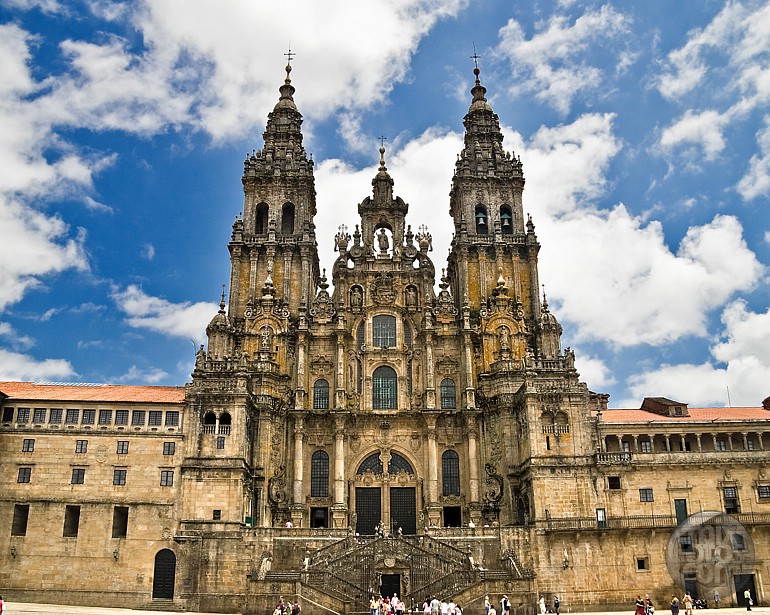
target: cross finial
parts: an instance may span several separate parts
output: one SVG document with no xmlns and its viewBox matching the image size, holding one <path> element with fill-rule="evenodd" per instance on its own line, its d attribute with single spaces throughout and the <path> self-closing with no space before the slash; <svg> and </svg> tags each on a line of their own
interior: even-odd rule
<svg viewBox="0 0 770 615">
<path fill-rule="evenodd" d="M 475 41 L 473 44 L 473 55 L 469 57 L 474 60 L 475 69 L 478 69 L 478 61 L 481 57 L 476 52 L 475 45 Z"/>
<path fill-rule="evenodd" d="M 377 139 L 381 142 L 381 147 L 384 147 L 384 141 L 388 139 L 387 138 L 383 136 L 381 136 Z"/>
<path fill-rule="evenodd" d="M 291 61 L 296 55 L 293 51 L 292 53 L 290 46 L 289 47 L 288 52 L 284 54 L 288 59 L 288 65 L 290 65 Z"/>
</svg>

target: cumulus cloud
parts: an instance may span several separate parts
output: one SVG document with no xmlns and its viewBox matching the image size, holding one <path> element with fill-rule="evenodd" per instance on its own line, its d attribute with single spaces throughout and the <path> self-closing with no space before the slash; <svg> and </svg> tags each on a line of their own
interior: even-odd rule
<svg viewBox="0 0 770 615">
<path fill-rule="evenodd" d="M 760 153 L 751 157 L 748 170 L 738 183 L 737 190 L 743 199 L 747 201 L 762 197 L 766 197 L 770 192 L 770 116 L 766 116 L 764 128 L 757 135 L 757 141 L 760 148 Z"/>
<path fill-rule="evenodd" d="M 523 91 L 533 92 L 538 99 L 550 105 L 564 115 L 568 112 L 574 99 L 591 91 L 596 91 L 604 82 L 604 76 L 601 68 L 587 63 L 585 51 L 592 45 L 600 45 L 612 51 L 616 45 L 618 69 L 626 68 L 632 57 L 622 47 L 622 42 L 630 27 L 630 19 L 607 4 L 596 10 L 589 10 L 572 22 L 565 15 L 555 15 L 540 24 L 537 32 L 528 38 L 523 26 L 512 18 L 499 32 L 499 43 L 495 51 L 510 62 L 514 86 L 509 92 L 514 95 Z"/>
<path fill-rule="evenodd" d="M 62 359 L 52 359 L 38 360 L 32 356 L 15 352 L 0 348 L 0 379 L 11 381 L 41 381 L 70 378 L 76 374 L 69 361 Z"/>
<path fill-rule="evenodd" d="M 201 343 L 205 340 L 205 327 L 219 308 L 216 304 L 201 302 L 196 303 L 184 302 L 176 304 L 163 299 L 148 295 L 141 289 L 133 284 L 123 290 L 117 289 L 113 291 L 112 296 L 118 307 L 126 316 L 126 323 L 131 327 L 148 330 L 172 337 L 178 337 L 195 340 Z"/>
<path fill-rule="evenodd" d="M 142 369 L 133 364 L 126 373 L 116 378 L 116 382 L 124 383 L 145 384 L 152 385 L 163 381 L 168 375 L 166 372 L 159 368 Z"/>
</svg>

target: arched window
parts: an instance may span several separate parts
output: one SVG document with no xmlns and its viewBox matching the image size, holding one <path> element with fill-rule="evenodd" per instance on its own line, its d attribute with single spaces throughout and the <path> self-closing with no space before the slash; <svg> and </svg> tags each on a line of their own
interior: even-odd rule
<svg viewBox="0 0 770 615">
<path fill-rule="evenodd" d="M 513 234 L 513 222 L 511 210 L 509 206 L 504 205 L 500 208 L 500 212 L 501 228 L 502 234 Z"/>
<path fill-rule="evenodd" d="M 486 209 L 484 206 L 478 205 L 475 210 L 476 233 L 485 235 L 488 234 L 488 217 Z"/>
<path fill-rule="evenodd" d="M 444 409 L 456 408 L 456 392 L 454 380 L 447 378 L 440 383 L 440 398 L 441 408 Z"/>
<path fill-rule="evenodd" d="M 327 380 L 323 379 L 319 379 L 314 383 L 313 396 L 313 409 L 329 409 L 329 384 Z"/>
<path fill-rule="evenodd" d="M 328 487 L 329 481 L 329 457 L 327 453 L 321 449 L 313 453 L 311 460 L 311 497 L 328 497 L 329 491 Z"/>
<path fill-rule="evenodd" d="M 372 322 L 373 342 L 373 346 L 385 348 L 396 346 L 396 317 L 388 315 L 378 315 L 373 317 Z"/>
<path fill-rule="evenodd" d="M 363 474 L 368 471 L 370 471 L 375 474 L 383 474 L 383 468 L 379 453 L 373 453 L 366 458 L 360 465 L 357 471 L 357 474 Z"/>
<path fill-rule="evenodd" d="M 442 468 L 443 496 L 460 496 L 460 481 L 459 458 L 458 453 L 453 450 L 446 450 L 442 456 Z"/>
<path fill-rule="evenodd" d="M 372 389 L 373 409 L 397 409 L 397 377 L 396 373 L 391 367 L 385 366 L 381 366 L 374 370 L 372 381 Z"/>
<path fill-rule="evenodd" d="M 256 209 L 255 234 L 266 234 L 268 231 L 268 219 L 269 209 L 268 205 L 264 203 L 260 203 Z"/>
<path fill-rule="evenodd" d="M 220 415 L 219 419 L 219 423 L 217 433 L 221 435 L 229 435 L 231 432 L 231 425 L 232 421 L 230 413 L 225 412 Z"/>
<path fill-rule="evenodd" d="M 282 214 L 281 233 L 284 235 L 290 235 L 294 233 L 295 215 L 295 206 L 291 203 L 287 203 L 283 205 Z"/>
<path fill-rule="evenodd" d="M 391 457 L 388 466 L 388 474 L 396 474 L 400 471 L 403 471 L 408 474 L 414 474 L 413 468 L 407 459 L 395 452 L 391 452 Z"/>
<path fill-rule="evenodd" d="M 203 424 L 206 425 L 215 425 L 216 423 L 216 415 L 212 412 L 207 412 L 205 416 L 204 417 Z"/>
</svg>

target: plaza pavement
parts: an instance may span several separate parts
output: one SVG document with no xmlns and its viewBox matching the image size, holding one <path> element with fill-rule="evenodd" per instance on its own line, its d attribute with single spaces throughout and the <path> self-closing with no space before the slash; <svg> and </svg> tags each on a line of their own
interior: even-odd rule
<svg viewBox="0 0 770 615">
<path fill-rule="evenodd" d="M 5 602 L 6 606 L 5 615 L 161 615 L 165 614 L 172 615 L 178 615 L 178 612 L 137 610 L 124 608 L 89 607 L 66 605 L 59 605 L 28 603 Z M 697 615 L 742 615 L 746 612 L 745 608 L 721 608 L 693 611 Z M 632 604 L 626 611 L 611 611 L 581 612 L 587 615 L 633 615 L 634 610 Z M 770 615 L 770 607 L 755 606 L 751 611 L 752 615 Z M 656 610 L 656 615 L 670 615 L 670 610 Z M 213 614 L 187 611 L 185 615 L 215 615 Z M 562 615 L 569 615 L 570 611 L 562 607 L 561 611 Z M 478 615 L 473 612 L 466 615 Z M 684 610 L 679 611 L 683 614 Z"/>
</svg>

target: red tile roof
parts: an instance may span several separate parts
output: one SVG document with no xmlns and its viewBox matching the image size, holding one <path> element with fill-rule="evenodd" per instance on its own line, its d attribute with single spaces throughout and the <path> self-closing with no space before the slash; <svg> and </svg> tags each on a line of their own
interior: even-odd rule
<svg viewBox="0 0 770 615">
<path fill-rule="evenodd" d="M 693 408 L 688 408 L 689 416 L 666 416 L 640 409 L 611 409 L 603 410 L 601 414 L 601 423 L 648 422 L 692 422 L 766 420 L 770 422 L 770 411 L 759 407 L 732 407 L 710 408 Z"/>
<path fill-rule="evenodd" d="M 0 382 L 0 392 L 8 396 L 6 403 L 12 403 L 17 400 L 34 401 L 110 402 L 165 403 L 183 403 L 185 392 L 183 387 L 157 386 L 141 386 L 98 384 L 58 383 L 6 382 Z"/>
</svg>

